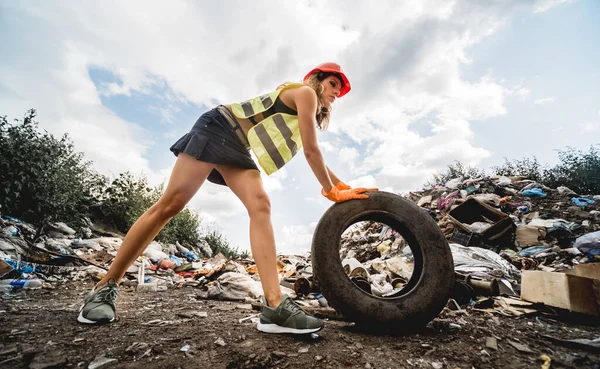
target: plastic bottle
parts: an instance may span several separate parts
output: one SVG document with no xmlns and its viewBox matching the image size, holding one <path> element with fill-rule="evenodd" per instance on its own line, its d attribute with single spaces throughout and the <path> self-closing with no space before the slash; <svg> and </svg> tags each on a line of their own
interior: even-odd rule
<svg viewBox="0 0 600 369">
<path fill-rule="evenodd" d="M 191 252 L 192 251 L 187 251 L 182 254 L 189 260 L 187 261 L 197 261 L 199 260 L 198 256 Z"/>
<path fill-rule="evenodd" d="M 18 289 L 22 288 L 27 289 L 41 288 L 43 284 L 43 281 L 39 279 L 5 279 L 0 281 L 0 286 L 9 286 L 14 289 Z"/>
</svg>

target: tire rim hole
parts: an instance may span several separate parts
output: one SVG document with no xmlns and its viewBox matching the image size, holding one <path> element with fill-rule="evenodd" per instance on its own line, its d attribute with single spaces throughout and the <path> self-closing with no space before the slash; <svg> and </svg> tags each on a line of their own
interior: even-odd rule
<svg viewBox="0 0 600 369">
<path fill-rule="evenodd" d="M 379 213 L 362 214 L 351 221 L 345 228 L 341 235 L 339 254 L 341 263 L 345 273 L 356 288 L 373 297 L 384 299 L 394 299 L 405 295 L 411 291 L 417 283 L 422 272 L 423 259 L 421 250 L 412 232 L 391 214 Z"/>
</svg>

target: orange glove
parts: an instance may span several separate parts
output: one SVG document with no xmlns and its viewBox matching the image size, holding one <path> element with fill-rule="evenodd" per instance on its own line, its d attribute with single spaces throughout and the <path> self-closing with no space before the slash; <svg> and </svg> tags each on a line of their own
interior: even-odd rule
<svg viewBox="0 0 600 369">
<path fill-rule="evenodd" d="M 351 186 L 348 185 L 341 181 L 334 186 L 339 190 L 341 191 L 345 190 L 349 190 L 352 189 Z"/>
<path fill-rule="evenodd" d="M 325 193 L 323 188 L 321 192 L 323 196 L 336 203 L 341 202 L 347 201 L 353 199 L 365 199 L 369 197 L 361 193 L 367 192 L 367 188 L 360 188 L 344 190 L 340 191 L 337 187 L 333 187 L 329 193 Z"/>
<path fill-rule="evenodd" d="M 334 186 L 341 191 L 346 190 L 350 190 L 353 188 L 341 181 Z M 370 191 L 377 191 L 380 189 L 376 188 L 368 188 L 365 190 Z"/>
</svg>

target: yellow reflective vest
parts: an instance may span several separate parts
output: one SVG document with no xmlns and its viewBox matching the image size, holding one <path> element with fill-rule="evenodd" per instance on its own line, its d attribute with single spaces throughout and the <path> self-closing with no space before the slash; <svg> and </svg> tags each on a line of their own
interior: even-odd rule
<svg viewBox="0 0 600 369">
<path fill-rule="evenodd" d="M 298 116 L 282 113 L 276 113 L 264 119 L 250 129 L 247 136 L 249 144 L 263 170 L 269 175 L 277 171 L 290 161 L 293 157 L 302 147 L 298 120 Z M 231 108 L 234 115 L 239 118 L 247 119 L 268 110 L 274 103 L 281 92 L 287 89 L 296 88 L 303 86 L 303 84 L 293 83 L 284 86 L 267 94 L 262 95 L 240 103 L 231 104 Z"/>
</svg>

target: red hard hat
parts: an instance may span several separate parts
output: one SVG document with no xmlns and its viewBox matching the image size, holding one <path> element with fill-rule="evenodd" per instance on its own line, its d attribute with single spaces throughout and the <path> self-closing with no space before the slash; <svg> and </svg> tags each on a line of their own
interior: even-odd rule
<svg viewBox="0 0 600 369">
<path fill-rule="evenodd" d="M 306 83 L 309 77 L 314 74 L 318 72 L 330 72 L 338 74 L 341 77 L 343 86 L 341 88 L 339 93 L 338 98 L 343 96 L 348 93 L 351 89 L 351 85 L 339 64 L 331 62 L 326 62 L 317 66 L 310 71 L 304 78 L 304 82 Z"/>
</svg>

